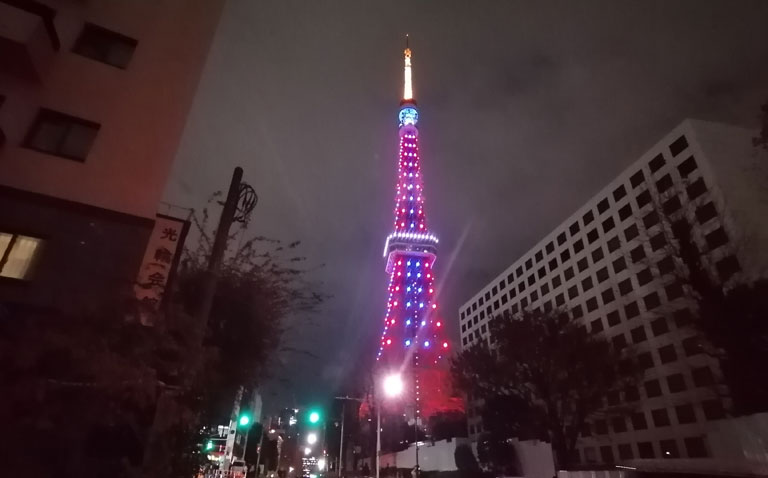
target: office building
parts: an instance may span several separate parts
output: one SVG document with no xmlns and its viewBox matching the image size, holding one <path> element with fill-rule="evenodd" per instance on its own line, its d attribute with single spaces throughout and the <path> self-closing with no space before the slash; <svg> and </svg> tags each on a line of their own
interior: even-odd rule
<svg viewBox="0 0 768 478">
<path fill-rule="evenodd" d="M 224 0 L 94 1 L 49 0 L 41 1 L 3 0 L 0 5 L 0 299 L 6 307 L 26 306 L 65 308 L 93 304 L 120 290 L 130 294 L 156 220 L 156 215 L 217 24 Z M 165 238 L 177 242 L 179 231 L 167 229 Z"/>
<path fill-rule="evenodd" d="M 701 252 L 704 265 L 713 278 L 727 287 L 737 281 L 754 279 L 765 273 L 768 222 L 763 219 L 768 206 L 768 162 L 752 146 L 753 133 L 743 128 L 687 119 L 469 300 L 459 310 L 462 348 L 483 342 L 492 345 L 487 321 L 506 311 L 514 314 L 524 309 L 566 309 L 591 333 L 600 334 L 618 348 L 634 347 L 637 363 L 646 371 L 637 389 L 606 396 L 607 404 L 634 403 L 634 411 L 628 416 L 594 418 L 579 441 L 580 463 L 607 463 L 638 458 L 696 458 L 716 455 L 707 437 L 713 431 L 713 422 L 724 418 L 727 405 L 717 384 L 718 363 L 702 352 L 692 321 L 690 292 L 676 271 L 679 264 L 671 252 L 671 224 L 684 218 L 691 224 L 693 240 Z M 470 436 L 476 437 L 484 430 L 477 403 L 470 403 L 468 414 Z"/>
</svg>

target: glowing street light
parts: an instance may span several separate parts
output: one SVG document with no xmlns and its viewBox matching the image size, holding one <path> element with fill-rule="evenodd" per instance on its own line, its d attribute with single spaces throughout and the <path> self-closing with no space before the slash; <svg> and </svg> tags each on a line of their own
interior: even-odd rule
<svg viewBox="0 0 768 478">
<path fill-rule="evenodd" d="M 309 433 L 307 436 L 307 442 L 309 445 L 313 445 L 317 442 L 318 438 L 318 437 L 316 433 Z"/>
<path fill-rule="evenodd" d="M 326 461 L 324 458 L 320 458 L 317 462 L 318 469 L 321 471 L 325 469 Z"/>
<path fill-rule="evenodd" d="M 391 397 L 399 396 L 402 393 L 404 386 L 401 375 L 399 374 L 392 374 L 384 378 L 383 385 L 384 392 L 386 396 Z"/>
<path fill-rule="evenodd" d="M 305 447 L 304 450 L 304 454 L 306 455 L 310 455 L 312 451 L 310 447 Z"/>
</svg>

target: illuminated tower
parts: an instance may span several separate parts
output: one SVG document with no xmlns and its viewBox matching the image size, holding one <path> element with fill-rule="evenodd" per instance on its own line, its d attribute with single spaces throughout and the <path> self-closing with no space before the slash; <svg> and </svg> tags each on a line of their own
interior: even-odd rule
<svg viewBox="0 0 768 478">
<path fill-rule="evenodd" d="M 450 345 L 443 332 L 443 323 L 439 317 L 433 268 L 438 240 L 428 229 L 424 205 L 424 185 L 420 167 L 418 117 L 417 105 L 413 95 L 411 71 L 411 50 L 406 48 L 404 54 L 404 89 L 399 111 L 399 155 L 394 230 L 386 239 L 384 255 L 387 259 L 386 270 L 389 275 L 388 301 L 377 359 L 378 370 L 383 373 L 401 372 L 406 386 L 406 393 L 400 402 L 408 402 L 417 419 L 425 419 L 438 411 L 462 409 L 461 401 L 450 396 L 447 361 Z"/>
</svg>

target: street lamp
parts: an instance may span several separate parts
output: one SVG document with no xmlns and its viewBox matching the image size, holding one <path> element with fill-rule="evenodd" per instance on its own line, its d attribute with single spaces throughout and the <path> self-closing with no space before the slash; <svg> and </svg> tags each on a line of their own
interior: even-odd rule
<svg viewBox="0 0 768 478">
<path fill-rule="evenodd" d="M 399 373 L 393 373 L 384 377 L 382 384 L 384 395 L 388 398 L 394 398 L 398 396 L 403 392 L 404 386 L 402 378 Z M 381 415 L 380 411 L 381 407 L 381 401 L 379 400 L 377 404 L 377 426 L 376 465 L 376 478 L 380 478 L 380 465 L 381 443 Z"/>
<path fill-rule="evenodd" d="M 309 445 L 313 445 L 317 442 L 318 438 L 318 437 L 316 433 L 309 433 L 307 436 L 307 442 Z"/>
</svg>

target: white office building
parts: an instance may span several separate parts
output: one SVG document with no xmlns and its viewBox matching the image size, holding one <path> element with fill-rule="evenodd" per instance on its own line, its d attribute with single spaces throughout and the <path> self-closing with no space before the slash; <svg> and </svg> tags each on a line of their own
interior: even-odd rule
<svg viewBox="0 0 768 478">
<path fill-rule="evenodd" d="M 592 420 L 578 445 L 579 463 L 606 463 L 641 458 L 698 458 L 714 456 L 711 434 L 717 423 L 722 423 L 726 406 L 717 384 L 718 364 L 702 353 L 691 320 L 686 286 L 679 282 L 674 258 L 670 257 L 669 222 L 686 218 L 692 226 L 693 238 L 711 275 L 727 285 L 745 278 L 755 278 L 765 271 L 768 239 L 768 160 L 752 146 L 753 132 L 737 127 L 687 119 L 505 270 L 463 304 L 459 312 L 463 349 L 481 341 L 491 345 L 488 322 L 493 316 L 525 309 L 567 308 L 591 332 L 605 336 L 618 348 L 633 347 L 639 364 L 646 369 L 638 389 L 609 395 L 606 403 L 637 403 L 635 411 L 628 416 L 602 417 Z M 476 402 L 468 405 L 470 435 L 475 437 L 484 430 Z"/>
</svg>

